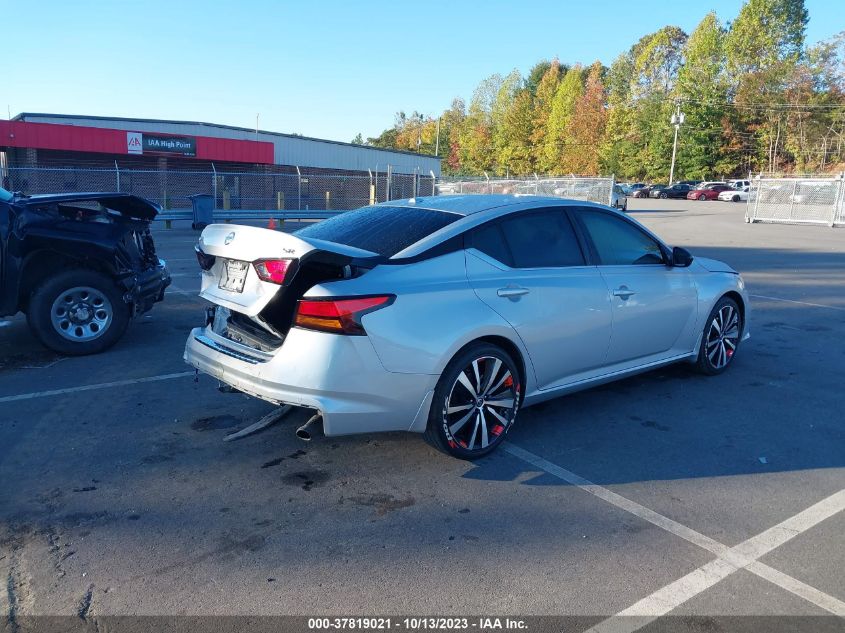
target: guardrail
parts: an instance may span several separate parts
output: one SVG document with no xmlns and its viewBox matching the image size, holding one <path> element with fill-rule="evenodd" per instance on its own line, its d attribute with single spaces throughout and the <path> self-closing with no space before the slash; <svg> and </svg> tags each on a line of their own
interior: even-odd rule
<svg viewBox="0 0 845 633">
<path fill-rule="evenodd" d="M 232 210 L 214 209 L 213 214 L 214 221 L 228 223 L 238 220 L 275 220 L 280 223 L 286 220 L 318 220 L 330 218 L 345 211 L 277 210 Z M 172 229 L 172 221 L 193 221 L 193 212 L 189 210 L 165 210 L 156 216 L 156 221 L 164 221 L 166 229 Z"/>
</svg>

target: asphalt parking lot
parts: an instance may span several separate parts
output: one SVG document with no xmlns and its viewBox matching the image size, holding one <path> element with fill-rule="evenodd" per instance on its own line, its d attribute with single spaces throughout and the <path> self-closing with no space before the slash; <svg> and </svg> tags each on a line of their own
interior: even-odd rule
<svg viewBox="0 0 845 633">
<path fill-rule="evenodd" d="M 629 212 L 672 244 L 728 262 L 743 273 L 753 298 L 752 335 L 728 372 L 712 379 L 672 366 L 523 410 L 503 450 L 474 464 L 452 460 L 408 433 L 297 440 L 293 431 L 310 413 L 301 410 L 260 434 L 226 444 L 222 437 L 270 412 L 271 406 L 239 394 L 220 393 L 214 380 L 190 372 L 180 358 L 188 330 L 202 321 L 193 231 L 185 227 L 155 231 L 160 254 L 169 261 L 175 282 L 165 301 L 133 324 L 115 349 L 96 357 L 60 358 L 38 345 L 20 316 L 0 323 L 0 515 L 0 608 L 12 620 L 26 615 L 287 614 L 375 615 L 380 614 L 546 614 L 587 616 L 600 628 L 611 614 L 706 616 L 717 631 L 719 616 L 845 614 L 845 420 L 842 387 L 845 359 L 845 230 L 825 227 L 745 224 L 743 203 L 631 200 Z M 622 631 L 646 624 L 646 620 L 623 620 Z"/>
</svg>

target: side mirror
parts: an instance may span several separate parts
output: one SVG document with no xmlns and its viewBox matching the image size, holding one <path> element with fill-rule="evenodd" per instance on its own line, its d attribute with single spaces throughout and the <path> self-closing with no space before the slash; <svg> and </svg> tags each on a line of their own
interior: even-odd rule
<svg viewBox="0 0 845 633">
<path fill-rule="evenodd" d="M 679 267 L 686 267 L 690 266 L 693 260 L 693 257 L 691 253 L 685 249 L 680 247 L 674 247 L 672 251 L 672 266 Z"/>
</svg>

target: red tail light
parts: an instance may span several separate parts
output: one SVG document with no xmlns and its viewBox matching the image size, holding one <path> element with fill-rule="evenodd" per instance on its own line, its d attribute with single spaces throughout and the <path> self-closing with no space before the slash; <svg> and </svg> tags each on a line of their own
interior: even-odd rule
<svg viewBox="0 0 845 633">
<path fill-rule="evenodd" d="M 266 282 L 283 285 L 289 270 L 291 270 L 293 261 L 292 259 L 267 259 L 255 261 L 253 265 L 260 279 Z"/>
<path fill-rule="evenodd" d="M 199 265 L 201 269 L 206 271 L 211 269 L 215 262 L 215 257 L 207 254 L 201 250 L 198 246 L 195 246 L 195 252 Z"/>
<path fill-rule="evenodd" d="M 323 331 L 341 334 L 364 335 L 365 331 L 361 323 L 361 317 L 366 314 L 390 305 L 395 299 L 395 295 L 381 295 L 379 296 L 359 297 L 343 299 L 326 299 L 308 300 L 304 299 L 299 301 L 294 325 L 308 329 Z"/>
</svg>

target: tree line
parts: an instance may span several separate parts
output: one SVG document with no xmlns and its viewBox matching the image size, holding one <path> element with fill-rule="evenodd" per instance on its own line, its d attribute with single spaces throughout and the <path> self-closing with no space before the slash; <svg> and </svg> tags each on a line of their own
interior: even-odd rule
<svg viewBox="0 0 845 633">
<path fill-rule="evenodd" d="M 399 112 L 392 127 L 364 143 L 372 146 L 412 151 L 441 156 L 444 175 L 614 174 L 625 180 L 668 180 L 674 131 L 671 115 L 679 109 L 685 116 L 679 132 L 675 179 L 703 179 L 719 176 L 741 176 L 750 172 L 789 173 L 830 172 L 845 169 L 845 32 L 811 47 L 804 42 L 808 13 L 803 0 L 747 0 L 734 21 L 724 24 L 714 12 L 708 13 L 690 34 L 671 25 L 644 36 L 608 67 L 597 61 L 589 65 L 563 63 L 557 59 L 539 61 L 524 77 L 517 69 L 505 76 L 495 74 L 480 81 L 468 103 L 457 97 L 439 117 Z"/>
</svg>

